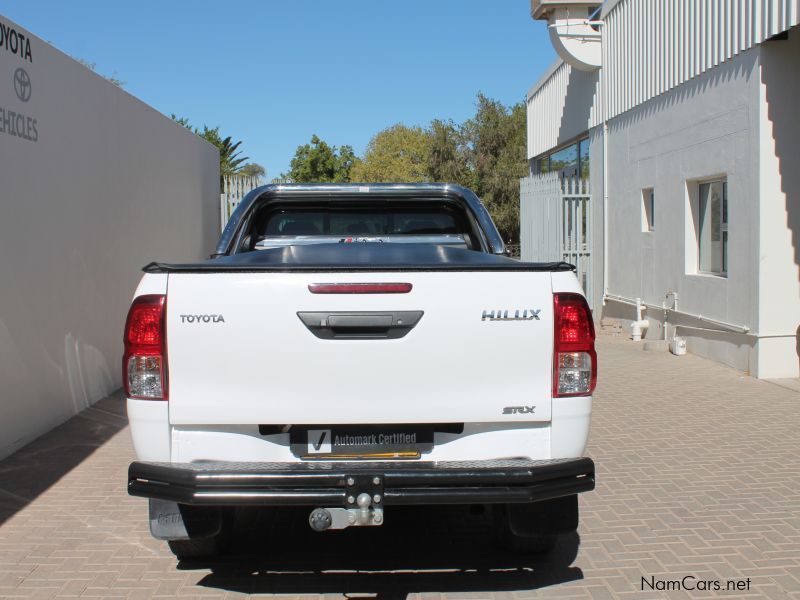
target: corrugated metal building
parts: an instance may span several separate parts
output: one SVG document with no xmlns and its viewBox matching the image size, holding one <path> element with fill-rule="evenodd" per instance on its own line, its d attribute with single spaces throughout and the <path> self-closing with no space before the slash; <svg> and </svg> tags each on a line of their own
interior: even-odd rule
<svg viewBox="0 0 800 600">
<path fill-rule="evenodd" d="M 582 246 L 591 263 L 585 285 L 598 315 L 636 321 L 636 298 L 644 303 L 645 339 L 685 338 L 689 350 L 765 378 L 797 377 L 800 370 L 800 124 L 797 117 L 800 99 L 800 0 L 609 0 L 604 3 L 561 0 L 532 0 L 532 16 L 547 21 L 549 34 L 561 57 L 528 93 L 528 153 L 533 181 L 578 178 L 591 183 Z M 543 185 L 525 182 L 521 206 L 523 258 L 533 259 L 542 254 L 538 220 L 552 213 L 552 205 L 535 194 Z M 559 225 L 562 246 L 576 225 L 565 214 Z"/>
</svg>

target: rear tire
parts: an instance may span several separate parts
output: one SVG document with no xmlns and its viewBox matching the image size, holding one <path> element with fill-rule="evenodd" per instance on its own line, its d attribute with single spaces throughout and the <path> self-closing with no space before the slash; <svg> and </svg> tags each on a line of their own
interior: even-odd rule
<svg viewBox="0 0 800 600">
<path fill-rule="evenodd" d="M 532 555 L 547 555 L 555 548 L 561 536 L 575 532 L 578 524 L 578 507 L 577 496 L 572 496 L 529 504 L 511 505 L 493 505 L 493 514 L 495 542 L 503 548 L 519 554 Z"/>
<path fill-rule="evenodd" d="M 503 549 L 516 554 L 531 555 L 543 555 L 549 553 L 555 545 L 558 539 L 558 535 L 552 534 L 519 535 L 512 530 L 508 516 L 504 508 L 496 507 L 494 511 L 494 540 L 496 545 Z"/>
</svg>

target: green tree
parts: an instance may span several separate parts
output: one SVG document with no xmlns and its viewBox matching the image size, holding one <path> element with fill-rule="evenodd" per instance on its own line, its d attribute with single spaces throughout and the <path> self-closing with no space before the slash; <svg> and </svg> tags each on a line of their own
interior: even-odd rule
<svg viewBox="0 0 800 600">
<path fill-rule="evenodd" d="M 245 163 L 250 158 L 245 156 L 241 156 L 241 151 L 238 150 L 242 142 L 241 141 L 233 142 L 232 137 L 228 136 L 223 138 L 219 127 L 209 128 L 204 125 L 203 130 L 197 134 L 218 148 L 220 155 L 220 176 L 223 177 L 239 174 Z"/>
<path fill-rule="evenodd" d="M 121 88 L 124 87 L 125 81 L 123 81 L 117 77 L 117 73 L 115 70 L 112 75 L 107 76 L 99 73 L 97 74 L 99 75 L 111 83 Z M 85 67 L 96 73 L 97 73 L 96 67 L 96 63 L 87 61 L 87 60 L 77 57 L 72 56 L 75 60 Z"/>
<path fill-rule="evenodd" d="M 346 145 L 339 148 L 328 144 L 316 135 L 312 135 L 311 142 L 298 147 L 290 165 L 289 177 L 296 182 L 301 183 L 328 182 L 350 182 L 350 172 L 355 160 L 355 156 L 352 147 Z"/>
<path fill-rule="evenodd" d="M 174 113 L 170 115 L 170 118 L 178 124 L 186 128 L 195 133 L 197 133 L 197 129 L 192 127 L 187 117 L 178 117 Z"/>
<path fill-rule="evenodd" d="M 480 93 L 477 97 L 475 116 L 459 126 L 451 120 L 433 120 L 427 129 L 397 124 L 378 133 L 371 139 L 362 158 L 355 157 L 350 146 L 331 147 L 314 134 L 310 143 L 298 147 L 288 175 L 296 182 L 419 182 L 432 181 L 456 183 L 473 189 L 481 198 L 492 216 L 504 240 L 510 243 L 519 243 L 519 179 L 529 173 L 526 152 L 526 110 L 521 102 L 509 107 Z"/>
<path fill-rule="evenodd" d="M 351 180 L 362 182 L 421 182 L 430 181 L 428 163 L 430 148 L 429 135 L 420 127 L 409 127 L 402 124 L 397 124 L 378 133 L 370 140 L 362 160 L 356 162 L 351 171 Z"/>
<path fill-rule="evenodd" d="M 462 129 L 451 120 L 445 121 L 436 119 L 432 121 L 428 131 L 429 140 L 428 173 L 431 181 L 455 183 L 470 188 L 474 187 L 474 175 L 469 163 L 469 148 Z"/>
<path fill-rule="evenodd" d="M 219 126 L 212 128 L 204 125 L 202 130 L 192 126 L 187 118 L 183 117 L 179 118 L 175 114 L 169 115 L 174 121 L 198 135 L 213 145 L 217 147 L 220 157 L 220 184 L 222 190 L 222 179 L 227 176 L 235 175 L 240 173 L 249 157 L 241 156 L 241 151 L 238 150 L 242 142 L 241 141 L 233 142 L 232 136 L 222 137 Z"/>
<path fill-rule="evenodd" d="M 474 177 L 474 191 L 480 196 L 493 218 L 504 240 L 513 243 L 519 243 L 519 179 L 529 173 L 526 157 L 526 112 L 522 102 L 509 107 L 480 93 L 477 98 L 476 115 L 464 125 L 470 156 L 469 161 Z"/>
<path fill-rule="evenodd" d="M 248 163 L 243 165 L 240 171 L 240 174 L 245 176 L 254 177 L 261 179 L 265 178 L 266 174 L 265 168 L 261 165 L 257 163 Z"/>
<path fill-rule="evenodd" d="M 347 182 L 351 181 L 350 174 L 357 159 L 352 147 L 348 145 L 343 145 L 335 152 L 334 169 L 334 173 L 333 182 Z"/>
</svg>

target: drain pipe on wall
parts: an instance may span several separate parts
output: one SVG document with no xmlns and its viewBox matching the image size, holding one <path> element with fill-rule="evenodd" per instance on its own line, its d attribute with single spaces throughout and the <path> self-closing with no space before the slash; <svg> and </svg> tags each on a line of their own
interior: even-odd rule
<svg viewBox="0 0 800 600">
<path fill-rule="evenodd" d="M 711 327 L 702 327 L 698 326 L 681 324 L 670 321 L 669 324 L 676 328 L 689 329 L 715 332 L 741 334 L 758 337 L 765 337 L 762 335 L 752 333 L 749 327 L 706 317 L 700 314 L 695 314 L 677 310 L 677 308 L 666 308 L 667 316 L 671 315 L 680 316 L 701 322 L 709 325 Z M 664 309 L 663 304 L 661 307 L 643 302 L 640 299 L 633 299 L 613 294 L 607 294 L 607 298 L 612 301 L 636 307 L 638 300 L 644 308 L 660 309 Z M 766 337 L 783 337 L 778 335 Z"/>
<path fill-rule="evenodd" d="M 608 190 L 609 186 L 608 181 L 609 173 L 608 162 L 608 101 L 607 97 L 608 87 L 606 70 L 608 65 L 607 46 L 605 30 L 600 21 L 601 39 L 601 66 L 599 74 L 601 81 L 601 98 L 602 106 L 601 112 L 603 123 L 603 219 L 603 298 L 602 303 L 604 307 L 609 291 L 608 275 L 609 271 L 608 246 Z"/>
<path fill-rule="evenodd" d="M 636 319 L 631 323 L 632 341 L 641 341 L 643 332 L 647 330 L 649 326 L 649 322 L 647 319 L 643 319 L 642 314 L 646 309 L 647 307 L 642 303 L 641 298 L 636 298 L 635 307 L 636 305 Z"/>
<path fill-rule="evenodd" d="M 665 295 L 665 301 L 662 303 L 664 307 L 664 323 L 663 327 L 664 331 L 664 341 L 668 341 L 667 330 L 669 311 L 667 307 L 667 301 L 671 295 L 673 300 L 672 305 L 672 310 L 678 313 L 678 292 L 673 290 L 668 290 Z M 673 326 L 673 338 L 675 338 L 677 334 L 677 327 Z"/>
</svg>

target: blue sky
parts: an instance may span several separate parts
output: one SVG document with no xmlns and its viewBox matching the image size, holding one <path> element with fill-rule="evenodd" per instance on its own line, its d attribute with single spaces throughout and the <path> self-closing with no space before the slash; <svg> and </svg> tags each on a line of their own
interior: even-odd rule
<svg viewBox="0 0 800 600">
<path fill-rule="evenodd" d="M 333 145 L 351 144 L 360 155 L 373 134 L 395 123 L 426 125 L 433 117 L 461 121 L 472 115 L 478 90 L 507 104 L 519 101 L 555 57 L 543 24 L 530 20 L 530 0 L 349 0 L 235 1 L 75 0 L 6 0 L 0 7 L 0 12 L 67 53 L 95 63 L 99 74 L 115 74 L 125 82 L 125 89 L 165 114 L 185 116 L 198 125 L 221 126 L 223 132 L 243 141 L 242 147 L 251 159 L 265 166 L 269 179 L 286 170 L 297 146 L 307 142 L 314 133 Z"/>
</svg>

